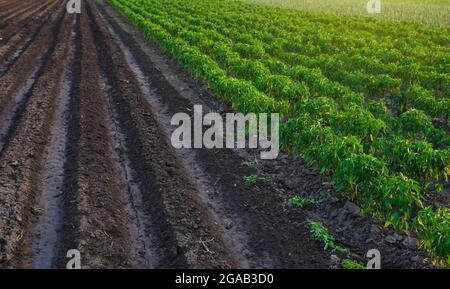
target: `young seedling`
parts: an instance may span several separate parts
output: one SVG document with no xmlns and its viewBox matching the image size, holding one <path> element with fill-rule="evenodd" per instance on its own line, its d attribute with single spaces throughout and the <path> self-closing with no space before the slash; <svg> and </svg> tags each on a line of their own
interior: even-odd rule
<svg viewBox="0 0 450 289">
<path fill-rule="evenodd" d="M 246 161 L 243 161 L 241 164 L 241 165 L 246 166 L 253 167 L 251 166 L 255 166 L 260 162 L 256 159 L 252 160 Z"/>
<path fill-rule="evenodd" d="M 251 174 L 253 175 L 245 176 L 244 175 L 244 180 L 246 184 L 254 184 L 259 181 L 270 181 L 271 178 L 266 176 L 262 176 L 257 174 Z"/>
<path fill-rule="evenodd" d="M 317 200 L 306 197 L 298 196 L 298 195 L 291 198 L 290 200 L 292 204 L 299 207 L 303 209 L 307 207 L 312 206 L 318 205 L 324 202 L 329 196 L 329 194 L 327 193 L 321 193 L 319 199 L 317 199 Z"/>
<path fill-rule="evenodd" d="M 364 269 L 366 268 L 362 262 L 361 264 L 361 262 L 349 259 L 343 259 L 341 262 L 341 268 L 344 269 Z"/>
<path fill-rule="evenodd" d="M 320 201 L 312 199 L 305 197 L 299 196 L 295 196 L 290 199 L 290 200 L 292 204 L 299 207 L 303 209 L 307 207 L 316 205 L 320 204 Z"/>
<path fill-rule="evenodd" d="M 337 252 L 339 253 L 346 256 L 350 254 L 349 250 L 334 243 L 335 239 L 334 236 L 331 235 L 328 230 L 322 223 L 314 221 L 313 221 L 309 219 L 306 221 L 309 223 L 310 231 L 311 235 L 312 233 L 312 239 L 315 240 L 320 241 L 324 243 L 324 250 L 327 250 L 329 247 L 333 252 Z"/>
</svg>

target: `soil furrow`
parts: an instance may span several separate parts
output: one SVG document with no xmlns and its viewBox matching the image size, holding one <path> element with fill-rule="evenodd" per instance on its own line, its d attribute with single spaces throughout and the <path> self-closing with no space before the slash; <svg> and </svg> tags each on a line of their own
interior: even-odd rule
<svg viewBox="0 0 450 289">
<path fill-rule="evenodd" d="M 119 173 L 119 181 L 123 195 L 123 203 L 127 218 L 127 224 L 129 229 L 133 252 L 133 258 L 135 261 L 134 267 L 141 268 L 156 268 L 159 261 L 159 251 L 156 245 L 155 237 L 159 232 L 152 227 L 152 223 L 145 211 L 143 199 L 139 184 L 135 179 L 136 172 L 132 169 L 129 158 L 126 153 L 125 136 L 121 129 L 110 93 L 111 87 L 103 79 L 104 93 L 108 103 L 108 125 L 112 138 L 112 147 L 111 149 L 116 169 Z"/>
<path fill-rule="evenodd" d="M 46 7 L 39 11 L 36 16 L 25 23 L 15 32 L 0 40 L 0 79 L 5 74 L 14 62 L 36 38 L 39 32 L 45 24 L 47 24 L 52 12 L 54 12 L 58 6 L 58 2 L 54 2 L 53 4 Z"/>
<path fill-rule="evenodd" d="M 98 17 L 96 9 L 90 7 L 89 14 L 93 14 L 92 29 L 96 36 L 97 48 L 106 77 L 112 88 L 112 97 L 121 127 L 124 132 L 129 159 L 134 170 L 140 174 L 136 176 L 140 183 L 144 194 L 143 198 L 152 221 L 156 222 L 161 235 L 159 240 L 165 240 L 160 245 L 164 255 L 159 267 L 179 267 L 184 266 L 206 268 L 238 266 L 237 258 L 225 242 L 213 216 L 198 195 L 197 189 L 187 174 L 185 169 L 168 142 L 168 138 L 155 116 L 153 109 L 146 101 L 120 49 L 115 43 Z"/>
<path fill-rule="evenodd" d="M 221 226 L 222 231 L 226 231 L 226 236 L 224 236 L 234 249 L 235 251 L 239 252 L 239 260 L 242 267 L 274 267 L 274 262 L 267 253 L 261 252 L 254 252 L 250 246 L 248 238 L 242 225 L 241 219 L 237 216 L 230 217 L 224 215 L 217 203 L 211 202 L 208 196 L 210 194 L 220 194 L 215 186 L 216 182 L 209 181 L 208 177 L 195 161 L 196 152 L 192 150 L 177 150 L 177 152 L 182 158 L 191 176 L 195 181 L 203 201 L 213 208 L 215 212 L 215 218 Z M 105 17 L 103 7 L 99 7 L 101 17 L 106 23 L 111 34 L 123 52 L 127 62 L 131 68 L 147 100 L 155 110 L 164 124 L 165 133 L 169 134 L 173 131 L 174 127 L 170 127 L 169 108 L 158 95 L 155 88 L 152 88 L 153 83 L 159 82 L 157 86 L 161 87 L 160 79 L 154 71 L 154 66 L 143 65 L 145 56 L 142 51 L 136 50 L 132 52 L 128 46 L 123 42 L 124 40 L 131 44 L 135 48 L 137 43 L 127 35 L 121 29 L 109 16 Z M 185 105 L 183 111 L 188 113 L 189 104 L 192 108 L 192 104 L 183 100 Z M 145 75 L 152 75 L 152 82 Z M 122 34 L 121 37 L 116 33 L 119 29 Z M 139 57 L 139 63 L 135 57 Z M 178 98 L 175 94 L 172 98 Z M 229 225 L 233 222 L 233 226 Z"/>
<path fill-rule="evenodd" d="M 54 38 L 58 23 L 63 7 L 60 5 L 58 10 L 52 14 L 47 24 L 38 34 L 35 41 L 32 42 L 22 54 L 21 56 L 0 79 L 0 115 L 4 108 L 12 97 L 18 91 L 29 76 L 30 72 L 35 68 L 40 58 L 39 56 L 43 54 L 44 50 L 48 48 L 50 43 L 52 43 Z"/>
<path fill-rule="evenodd" d="M 34 2 L 32 1 L 25 1 L 18 3 L 15 1 L 8 1 L 0 7 L 0 12 L 1 10 L 0 16 L 2 20 L 1 24 L 3 24 L 3 19 L 6 19 L 3 17 L 7 17 L 16 12 L 19 11 L 25 7 L 30 7 L 28 6 Z"/>
<path fill-rule="evenodd" d="M 55 267 L 61 268 L 65 268 L 67 250 L 75 248 L 78 246 L 76 233 L 80 223 L 79 221 L 77 207 L 75 204 L 78 190 L 77 175 L 77 170 L 78 166 L 77 161 L 79 156 L 78 147 L 78 142 L 80 138 L 80 98 L 79 98 L 81 86 L 81 60 L 83 56 L 82 47 L 82 40 L 80 15 L 76 15 L 75 34 L 73 46 L 74 57 L 71 64 L 69 100 L 68 106 L 67 127 L 65 160 L 63 170 L 63 201 L 62 206 L 63 212 L 63 225 L 59 235 L 59 240 L 57 248 L 57 254 L 55 263 Z"/>
<path fill-rule="evenodd" d="M 70 139 L 77 143 L 75 150 L 76 157 L 66 161 L 75 161 L 76 165 L 70 173 L 74 175 L 66 183 L 64 200 L 66 209 L 65 214 L 63 232 L 63 240 L 59 259 L 61 264 L 68 249 L 79 249 L 83 260 L 82 268 L 131 267 L 132 262 L 129 236 L 127 228 L 124 222 L 125 214 L 122 204 L 122 198 L 117 181 L 117 174 L 114 167 L 110 147 L 111 140 L 108 132 L 106 100 L 102 94 L 99 65 L 94 44 L 94 36 L 89 28 L 89 19 L 84 9 L 80 15 L 82 45 L 81 50 L 80 85 L 78 94 L 73 96 L 78 98 L 79 121 L 76 130 L 78 139 Z"/>
<path fill-rule="evenodd" d="M 21 23 L 25 22 L 30 19 L 33 19 L 35 13 L 50 3 L 50 0 L 44 1 L 46 2 L 37 1 L 30 3 L 25 4 L 26 9 L 18 9 L 17 12 L 5 17 L 3 17 L 0 23 L 0 27 L 4 27 L 0 31 L 1 31 L 0 36 L 2 38 L 9 34 L 13 31 L 18 27 L 20 27 Z"/>
<path fill-rule="evenodd" d="M 62 223 L 64 214 L 63 209 L 63 195 L 64 167 L 66 159 L 67 141 L 68 128 L 67 127 L 69 111 L 68 112 L 70 92 L 73 77 L 71 69 L 66 69 L 65 75 L 57 100 L 57 107 L 55 115 L 54 123 L 51 130 L 51 139 L 47 151 L 42 177 L 42 188 L 39 199 L 38 208 L 41 213 L 37 222 L 35 232 L 35 236 L 33 242 L 33 253 L 34 251 L 33 264 L 33 268 L 51 268 L 55 265 L 57 249 L 57 244 L 60 239 L 60 233 L 62 229 Z M 70 41 L 70 51 L 68 57 L 68 62 L 71 68 L 77 59 L 75 59 L 74 43 L 76 39 L 76 33 L 73 32 Z M 72 32 L 75 29 L 77 17 L 73 17 Z"/>
<path fill-rule="evenodd" d="M 24 108 L 20 123 L 15 125 L 17 128 L 9 140 L 9 144 L 1 156 L 0 167 L 0 203 L 2 204 L 0 212 L 0 230 L 3 234 L 0 238 L 0 263 L 2 267 L 17 267 L 30 266 L 31 248 L 30 244 L 34 234 L 34 223 L 39 212 L 35 206 L 38 195 L 41 190 L 42 171 L 46 147 L 50 140 L 48 132 L 53 120 L 57 97 L 64 73 L 68 51 L 68 39 L 70 35 L 71 20 L 63 15 L 58 29 L 54 31 L 54 40 L 50 45 L 47 59 L 38 78 L 33 86 L 28 99 L 28 105 Z"/>
<path fill-rule="evenodd" d="M 16 5 L 15 1 L 10 0 L 0 1 L 0 8 L 3 13 L 8 13 L 8 11 L 14 8 L 17 4 Z"/>
<path fill-rule="evenodd" d="M 61 10 L 60 15 L 56 16 L 60 19 L 55 20 L 54 26 L 51 32 L 53 37 L 44 49 L 43 53 L 33 61 L 36 65 L 33 67 L 28 67 L 33 69 L 26 80 L 25 85 L 13 96 L 13 101 L 9 101 L 9 98 L 13 95 L 6 95 L 3 93 L 13 93 L 12 89 L 8 89 L 17 86 L 17 79 L 9 79 L 13 76 L 8 74 L 7 77 L 0 79 L 0 87 L 4 82 L 12 81 L 11 86 L 6 88 L 6 91 L 0 92 L 0 96 L 4 97 L 2 100 L 0 97 L 0 115 L 2 118 L 0 129 L 0 156 L 10 143 L 10 138 L 14 133 L 20 121 L 27 106 L 28 100 L 33 91 L 38 80 L 45 71 L 45 67 L 57 45 L 57 36 L 61 29 L 61 24 L 63 21 L 65 15 L 65 11 Z M 25 79 L 26 75 L 22 75 L 22 78 Z M 21 68 L 20 65 L 17 69 Z"/>
</svg>

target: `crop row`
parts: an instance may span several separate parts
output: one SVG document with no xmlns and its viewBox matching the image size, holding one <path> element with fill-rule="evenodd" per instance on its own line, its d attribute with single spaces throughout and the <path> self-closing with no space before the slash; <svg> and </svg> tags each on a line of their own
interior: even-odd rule
<svg viewBox="0 0 450 289">
<path fill-rule="evenodd" d="M 448 93 L 449 82 L 450 78 L 447 73 L 437 73 L 432 66 L 424 67 L 414 61 L 409 65 L 398 63 L 383 64 L 380 57 L 364 56 L 364 50 L 373 53 L 375 44 L 370 43 L 370 45 L 366 42 L 360 51 L 356 49 L 354 41 L 350 41 L 341 47 L 330 35 L 320 36 L 304 28 L 312 25 L 301 25 L 301 30 L 292 29 L 288 32 L 281 30 L 274 30 L 272 26 L 254 24 L 255 17 L 251 16 L 251 20 L 241 20 L 249 17 L 241 16 L 237 13 L 230 15 L 226 14 L 234 20 L 213 19 L 213 14 L 204 14 L 205 19 L 215 23 L 216 27 L 220 26 L 228 34 L 240 35 L 242 40 L 246 41 L 254 47 L 256 46 L 256 39 L 269 42 L 269 45 L 262 45 L 263 49 L 281 54 L 282 49 L 296 53 L 290 58 L 285 56 L 281 58 L 295 61 L 291 65 L 296 62 L 311 67 L 320 67 L 332 78 L 336 80 L 343 80 L 355 90 L 364 91 L 364 89 L 376 95 L 385 91 L 393 93 L 399 92 L 401 86 L 409 86 L 409 84 L 423 84 L 428 88 L 434 88 L 439 93 Z M 243 24 L 246 28 L 245 32 L 246 36 L 242 36 L 239 29 Z M 384 46 L 381 51 L 392 53 L 394 49 L 387 50 Z M 448 106 L 448 103 L 440 103 L 436 107 Z M 353 37 L 365 41 L 364 37 L 354 36 Z M 431 94 L 423 90 L 422 95 Z M 357 71 L 357 73 L 349 73 L 349 71 Z M 306 56 L 319 56 L 314 58 Z M 397 50 L 396 54 L 402 55 Z M 402 62 L 406 59 L 403 55 Z M 311 29 L 317 29 L 315 25 Z M 340 33 L 332 33 L 338 35 Z M 381 74 L 378 78 L 377 74 Z"/>
<path fill-rule="evenodd" d="M 247 57 L 256 61 L 273 57 L 284 62 L 288 66 L 299 65 L 322 69 L 330 80 L 337 80 L 357 92 L 366 92 L 372 96 L 382 96 L 388 93 L 392 95 L 395 106 L 401 113 L 410 108 L 416 108 L 422 110 L 432 117 L 442 117 L 448 119 L 450 108 L 450 100 L 446 98 L 436 100 L 431 91 L 422 87 L 418 83 L 425 83 L 429 87 L 434 87 L 437 92 L 448 94 L 450 90 L 448 89 L 450 77 L 446 74 L 438 73 L 431 71 L 414 71 L 418 66 L 406 66 L 401 68 L 401 79 L 391 77 L 387 72 L 397 65 L 390 65 L 386 69 L 377 59 L 365 57 L 360 55 L 355 55 L 350 58 L 341 52 L 332 57 L 323 54 L 319 57 L 311 57 L 283 51 L 282 46 L 291 51 L 297 47 L 307 48 L 297 38 L 290 39 L 288 34 L 273 36 L 269 32 L 265 33 L 260 25 L 253 29 L 251 23 L 243 22 L 236 14 L 234 21 L 225 21 L 220 18 L 214 18 L 214 12 L 202 13 L 200 8 L 196 9 L 196 17 L 191 16 L 191 7 L 175 2 L 166 3 L 162 9 L 153 4 L 146 9 L 147 15 L 154 17 L 166 17 L 168 8 L 171 4 L 176 9 L 170 11 L 172 22 L 168 22 L 166 28 L 174 34 L 185 33 L 185 37 L 189 37 L 198 43 L 205 39 L 226 45 L 232 43 L 240 45 L 233 45 L 234 49 Z M 282 68 L 279 63 L 272 63 L 271 68 Z M 188 32 L 178 30 L 181 24 Z M 241 33 L 242 24 L 246 26 L 245 33 Z M 400 87 L 409 87 L 401 92 Z M 418 77 L 418 75 L 426 75 L 431 77 Z M 178 25 L 173 23 L 176 19 Z M 403 79 L 409 83 L 403 83 Z M 367 73 L 372 70 L 373 74 Z M 346 67 L 342 66 L 347 63 Z"/>
<path fill-rule="evenodd" d="M 295 103 L 307 98 L 312 89 L 313 94 L 338 98 L 342 96 L 341 100 L 347 105 L 351 102 L 360 104 L 364 101 L 361 95 L 356 94 L 346 87 L 329 81 L 321 75 L 299 65 L 289 69 L 282 63 L 278 61 L 273 61 L 263 51 L 259 51 L 259 57 L 253 53 L 254 47 L 239 43 L 235 45 L 229 45 L 230 42 L 236 43 L 236 38 L 229 39 L 219 34 L 214 30 L 195 32 L 196 29 L 206 30 L 191 25 L 186 21 L 178 20 L 182 23 L 178 25 L 171 23 L 162 25 L 174 34 L 187 41 L 193 46 L 200 48 L 202 52 L 208 55 L 230 73 L 234 77 L 252 81 L 258 89 L 270 96 L 279 97 Z M 385 114 L 380 116 L 389 124 L 388 128 L 396 133 L 403 132 L 407 135 L 412 131 L 417 132 L 423 132 L 434 144 L 446 145 L 450 143 L 448 135 L 441 130 L 433 128 L 432 124 L 420 112 L 412 110 L 404 114 L 399 119 L 390 117 Z M 161 24 L 163 20 L 159 17 L 146 12 L 145 16 Z M 382 109 L 382 103 L 375 103 L 370 107 L 374 109 Z M 407 121 L 416 120 L 421 126 L 411 126 Z M 171 21 L 175 20 L 179 10 L 175 10 L 171 15 Z M 283 75 L 269 74 L 270 67 Z M 162 13 L 158 6 L 152 5 L 153 9 L 157 9 L 157 13 Z M 301 79 L 303 83 L 295 83 L 290 80 Z M 252 58 L 264 58 L 261 62 Z M 197 21 L 198 26 L 207 24 Z M 416 139 L 416 133 L 410 137 Z M 185 29 L 180 32 L 181 26 Z"/>
</svg>

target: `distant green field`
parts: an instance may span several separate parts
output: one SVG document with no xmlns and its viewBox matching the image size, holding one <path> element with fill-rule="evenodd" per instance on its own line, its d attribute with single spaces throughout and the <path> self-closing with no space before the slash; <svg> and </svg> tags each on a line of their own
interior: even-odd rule
<svg viewBox="0 0 450 289">
<path fill-rule="evenodd" d="M 450 0 L 381 0 L 381 14 L 368 14 L 366 7 L 368 0 L 245 0 L 246 2 L 290 8 L 294 8 L 308 11 L 321 12 L 328 12 L 340 14 L 358 15 L 363 16 L 378 17 L 388 19 L 411 21 L 440 26 L 450 26 Z"/>
</svg>

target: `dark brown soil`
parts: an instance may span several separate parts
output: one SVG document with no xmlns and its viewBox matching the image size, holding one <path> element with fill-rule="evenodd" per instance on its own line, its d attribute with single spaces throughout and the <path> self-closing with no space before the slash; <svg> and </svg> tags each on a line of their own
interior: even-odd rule
<svg viewBox="0 0 450 289">
<path fill-rule="evenodd" d="M 32 43 L 39 32 L 49 19 L 50 14 L 48 9 L 52 9 L 52 12 L 57 7 L 56 3 L 51 3 L 51 5 L 44 6 L 40 6 L 40 9 L 33 14 L 33 18 L 21 22 L 19 26 L 16 30 L 9 34 L 4 36 L 0 41 L 0 61 L 3 67 L 0 75 L 3 75 L 11 65 L 13 61 L 17 59 L 26 48 Z M 4 44 L 8 43 L 8 45 Z"/>
<path fill-rule="evenodd" d="M 22 8 L 18 8 L 17 11 L 12 11 L 6 15 L 1 18 L 0 27 L 0 36 L 2 42 L 5 42 L 11 35 L 16 33 L 20 29 L 30 21 L 34 20 L 37 14 L 41 11 L 53 1 L 47 0 L 45 1 L 27 1 L 24 3 Z"/>
<path fill-rule="evenodd" d="M 52 121 L 56 97 L 65 67 L 65 61 L 68 49 L 67 40 L 70 30 L 68 29 L 70 20 L 61 13 L 57 16 L 59 25 L 55 26 L 53 37 L 48 44 L 48 50 L 43 57 L 43 64 L 36 74 L 37 78 L 32 87 L 27 94 L 25 107 L 16 113 L 21 116 L 16 119 L 15 129 L 8 136 L 7 146 L 4 146 L 0 156 L 1 160 L 0 175 L 1 192 L 0 196 L 2 205 L 0 209 L 1 218 L 0 223 L 0 230 L 2 234 L 0 238 L 0 263 L 5 266 L 21 267 L 25 265 L 27 261 L 28 245 L 36 212 L 34 205 L 40 185 L 41 167 L 46 145 L 48 141 L 48 131 Z"/>
<path fill-rule="evenodd" d="M 150 215 L 158 229 L 161 238 L 159 246 L 164 253 L 160 266 L 164 267 L 183 266 L 187 263 L 190 267 L 227 267 L 236 266 L 231 253 L 223 242 L 220 234 L 215 227 L 214 220 L 209 214 L 208 210 L 199 199 L 196 189 L 168 141 L 168 137 L 163 132 L 152 108 L 146 101 L 130 69 L 124 59 L 121 51 L 114 43 L 100 21 L 94 8 L 88 13 L 98 21 L 91 22 L 97 41 L 97 48 L 107 80 L 111 87 L 110 91 L 122 128 L 125 133 L 128 152 L 134 171 L 140 173 L 136 176 L 142 186 L 143 198 Z M 207 243 L 207 251 L 203 242 Z"/>
<path fill-rule="evenodd" d="M 35 1 L 27 0 L 29 1 L 22 1 L 18 3 L 12 2 L 14 1 L 9 1 L 5 3 L 2 3 L 0 15 L 2 18 L 2 23 L 4 19 L 7 20 L 10 15 L 15 15 L 19 12 L 23 11 L 27 8 L 29 8 L 31 4 Z"/>
<path fill-rule="evenodd" d="M 89 261 L 85 263 L 85 267 L 105 267 L 109 266 L 124 267 L 130 266 L 131 260 L 129 260 L 128 235 L 126 231 L 126 226 L 123 222 L 123 213 L 120 202 L 118 186 L 113 168 L 109 146 L 110 138 L 106 126 L 106 102 L 100 87 L 100 73 L 98 60 L 94 45 L 94 36 L 89 26 L 89 21 L 87 17 L 81 17 L 80 20 L 82 45 L 81 50 L 81 83 L 78 95 L 73 96 L 79 98 L 79 112 L 80 116 L 78 125 L 79 136 L 76 147 L 77 151 L 75 178 L 77 191 L 66 191 L 65 201 L 71 203 L 72 210 L 76 214 L 66 216 L 64 225 L 69 234 L 74 237 L 73 243 L 81 252 L 84 259 Z"/>
<path fill-rule="evenodd" d="M 59 22 L 63 8 L 60 4 L 58 12 L 52 14 L 48 22 L 36 36 L 35 40 L 27 47 L 25 49 L 19 58 L 13 63 L 6 64 L 2 62 L 2 65 L 6 65 L 2 68 L 3 74 L 1 75 L 0 90 L 0 114 L 6 106 L 23 85 L 26 80 L 29 79 L 30 74 L 33 69 L 38 66 L 39 61 L 45 53 L 49 43 L 51 43 L 55 36 L 54 31 L 60 23 Z M 8 46 L 9 42 L 4 45 Z"/>
</svg>

